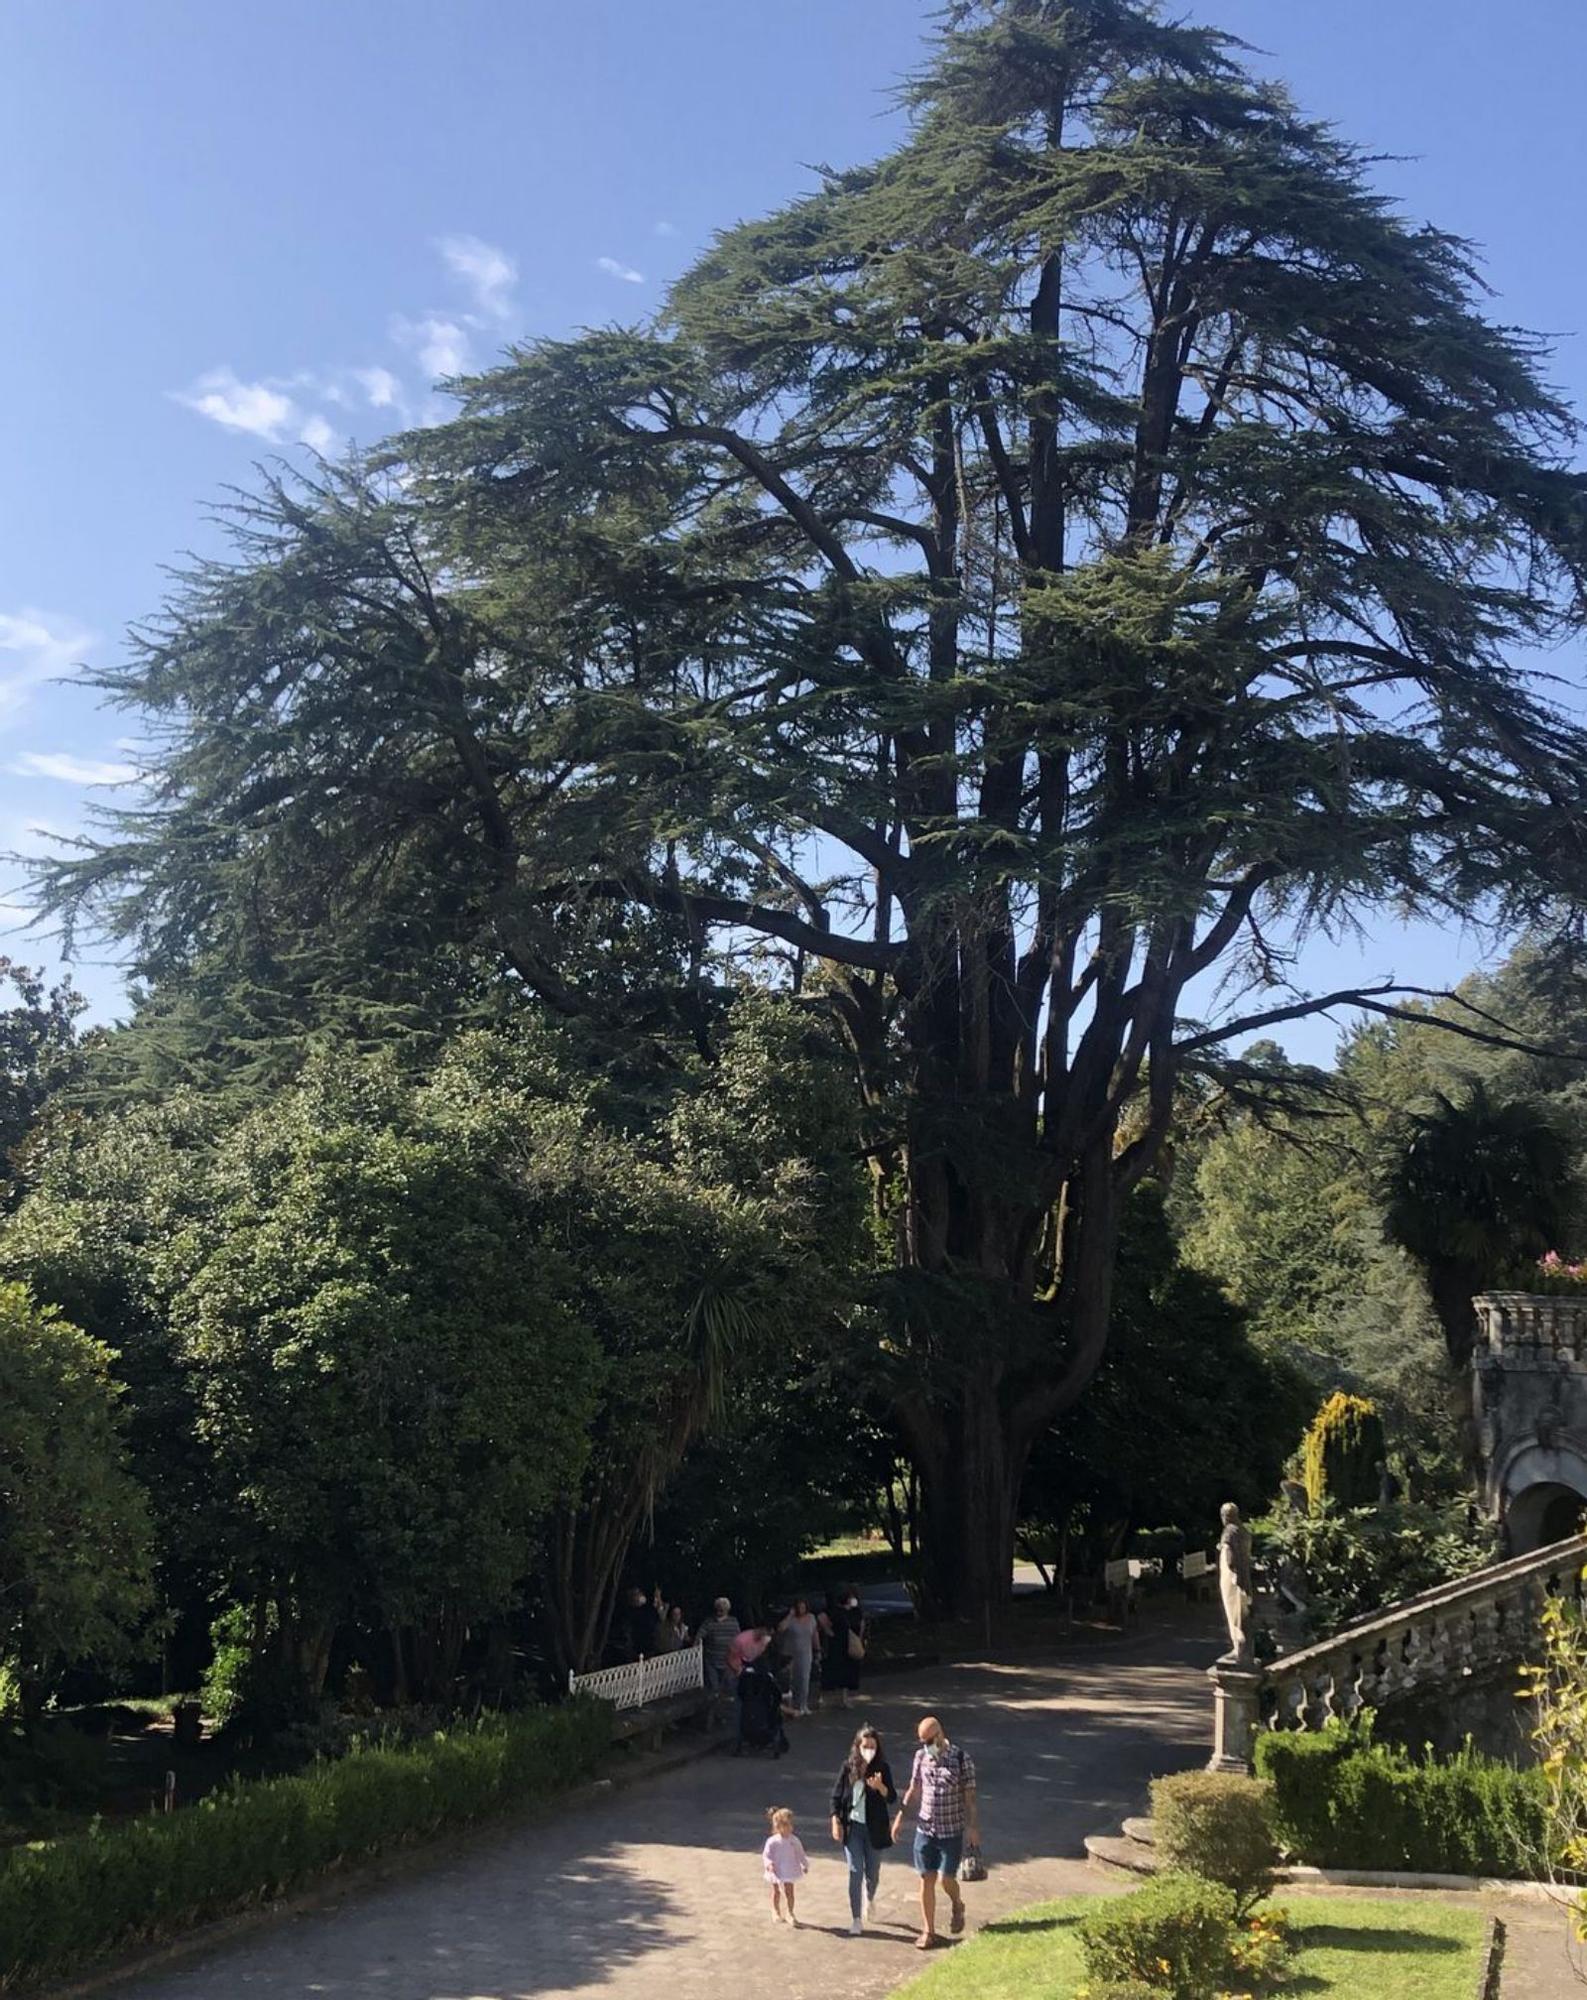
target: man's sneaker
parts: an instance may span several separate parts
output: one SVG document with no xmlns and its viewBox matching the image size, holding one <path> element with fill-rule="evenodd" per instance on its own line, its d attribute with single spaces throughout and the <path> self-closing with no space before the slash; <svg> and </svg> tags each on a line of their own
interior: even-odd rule
<svg viewBox="0 0 1587 2000">
<path fill-rule="evenodd" d="M 863 1923 L 861 1919 L 856 1918 L 851 1921 L 848 1932 L 851 1937 L 857 1937 L 863 1935 Z"/>
</svg>

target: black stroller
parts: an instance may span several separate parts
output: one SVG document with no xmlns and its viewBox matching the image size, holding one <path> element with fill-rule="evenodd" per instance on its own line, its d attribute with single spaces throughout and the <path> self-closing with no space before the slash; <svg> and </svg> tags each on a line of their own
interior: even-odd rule
<svg viewBox="0 0 1587 2000">
<path fill-rule="evenodd" d="M 774 1759 L 784 1755 L 789 1747 L 782 1719 L 783 1695 L 776 1679 L 758 1660 L 746 1664 L 739 1677 L 736 1690 L 737 1726 L 734 1755 L 741 1756 L 746 1747 L 756 1750 L 771 1749 Z"/>
</svg>

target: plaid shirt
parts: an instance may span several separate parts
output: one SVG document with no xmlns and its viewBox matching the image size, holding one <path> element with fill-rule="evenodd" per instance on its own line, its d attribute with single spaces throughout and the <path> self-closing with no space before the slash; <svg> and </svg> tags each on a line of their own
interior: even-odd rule
<svg viewBox="0 0 1587 2000">
<path fill-rule="evenodd" d="M 950 1746 L 941 1758 L 933 1758 L 923 1746 L 916 1751 L 910 1785 L 919 1795 L 918 1823 L 923 1832 L 939 1838 L 950 1838 L 964 1834 L 967 1824 L 967 1795 L 976 1785 L 975 1767 L 968 1755 L 956 1746 Z"/>
</svg>

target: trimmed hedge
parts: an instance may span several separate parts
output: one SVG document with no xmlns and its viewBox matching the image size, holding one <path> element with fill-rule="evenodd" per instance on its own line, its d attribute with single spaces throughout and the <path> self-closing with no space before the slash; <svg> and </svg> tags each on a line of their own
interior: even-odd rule
<svg viewBox="0 0 1587 2000">
<path fill-rule="evenodd" d="M 1188 1873 L 1223 1884 L 1234 1893 L 1237 1915 L 1243 1917 L 1273 1888 L 1276 1855 L 1269 1786 L 1260 1780 L 1205 1771 L 1190 1771 L 1152 1780 L 1151 1802 L 1157 1852 L 1166 1871 Z"/>
<path fill-rule="evenodd" d="M 1319 1732 L 1266 1732 L 1257 1740 L 1257 1769 L 1272 1785 L 1274 1829 L 1283 1847 L 1299 1861 L 1316 1866 L 1529 1878 L 1541 1873 L 1548 1846 L 1546 1787 L 1540 1772 L 1494 1761 L 1468 1749 L 1447 1760 L 1417 1759 L 1398 1747 L 1375 1743 L 1362 1731 L 1335 1724 Z"/>
<path fill-rule="evenodd" d="M 110 1826 L 48 1844 L 0 1852 L 0 1990 L 70 1969 L 97 1955 L 243 1909 L 306 1885 L 337 1866 L 368 1859 L 568 1788 L 592 1771 L 611 1742 L 611 1710 L 605 1703 L 575 1702 L 556 1708 L 479 1720 L 410 1746 L 358 1750 L 294 1776 L 238 1783 L 186 1810 Z"/>
</svg>

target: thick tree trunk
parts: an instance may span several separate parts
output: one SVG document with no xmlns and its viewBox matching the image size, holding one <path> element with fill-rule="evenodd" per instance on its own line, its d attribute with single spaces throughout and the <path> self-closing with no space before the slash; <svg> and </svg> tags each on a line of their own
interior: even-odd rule
<svg viewBox="0 0 1587 2000">
<path fill-rule="evenodd" d="M 921 1463 L 923 1522 L 923 1590 L 928 1607 L 937 1615 L 981 1621 L 1004 1610 L 1011 1599 L 1018 1497 L 1027 1453 L 1012 1450 L 994 1398 L 973 1395 L 945 1419 L 943 1447 Z"/>
</svg>

